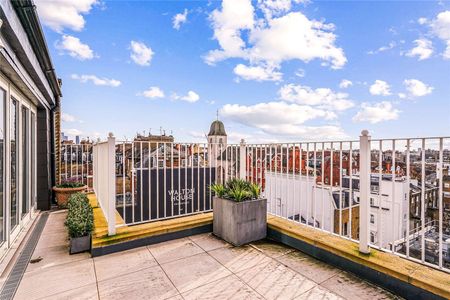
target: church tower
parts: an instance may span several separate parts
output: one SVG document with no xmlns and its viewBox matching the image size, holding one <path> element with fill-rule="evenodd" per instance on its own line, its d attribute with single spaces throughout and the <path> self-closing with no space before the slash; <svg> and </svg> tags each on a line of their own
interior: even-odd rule
<svg viewBox="0 0 450 300">
<path fill-rule="evenodd" d="M 208 146 L 209 154 L 211 158 L 211 165 L 214 167 L 221 165 L 220 161 L 221 161 L 220 157 L 223 152 L 225 152 L 227 144 L 227 136 L 223 122 L 218 120 L 213 121 L 210 127 L 210 130 L 207 137 L 208 141 Z"/>
</svg>

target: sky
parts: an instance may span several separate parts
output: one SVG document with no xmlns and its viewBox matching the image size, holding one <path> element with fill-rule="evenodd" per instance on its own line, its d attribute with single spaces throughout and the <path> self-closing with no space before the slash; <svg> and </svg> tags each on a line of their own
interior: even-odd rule
<svg viewBox="0 0 450 300">
<path fill-rule="evenodd" d="M 66 135 L 105 139 L 110 131 L 120 140 L 132 138 L 136 133 L 173 134 L 177 142 L 204 142 L 211 122 L 218 117 L 224 122 L 230 142 L 238 142 L 242 138 L 249 142 L 282 142 L 312 140 L 356 140 L 364 128 L 375 138 L 438 136 L 450 136 L 450 1 L 324 1 L 290 0 L 157 1 L 35 0 L 57 74 L 62 80 L 62 130 Z"/>
</svg>

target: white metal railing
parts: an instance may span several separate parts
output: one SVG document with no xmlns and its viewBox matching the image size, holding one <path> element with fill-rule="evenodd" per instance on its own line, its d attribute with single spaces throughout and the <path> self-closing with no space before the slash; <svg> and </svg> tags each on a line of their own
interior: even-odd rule
<svg viewBox="0 0 450 300">
<path fill-rule="evenodd" d="M 247 144 L 243 141 L 239 144 L 178 143 L 140 139 L 128 142 L 117 142 L 109 154 L 114 153 L 115 163 L 114 171 L 108 173 L 109 180 L 114 182 L 115 199 L 114 207 L 128 225 L 188 215 L 212 210 L 212 196 L 209 187 L 212 183 L 223 183 L 232 178 L 241 178 L 260 185 L 263 196 L 268 199 L 268 212 L 291 221 L 339 236 L 359 243 L 361 252 L 368 253 L 371 246 L 448 272 L 450 268 L 450 208 L 450 203 L 443 203 L 443 183 L 450 185 L 450 137 L 387 139 L 372 139 L 365 130 L 359 140 L 347 141 L 327 141 L 260 144 Z M 99 143 L 94 148 L 94 180 L 100 170 L 95 162 L 103 144 Z M 99 190 L 94 181 L 94 190 Z"/>
<path fill-rule="evenodd" d="M 68 180 L 80 182 L 88 186 L 89 189 L 92 189 L 93 185 L 93 181 L 92 177 L 93 173 L 93 169 L 92 162 L 93 158 L 92 149 L 92 143 L 74 144 L 63 144 L 61 145 L 61 149 L 59 165 L 59 175 L 58 182 L 60 183 Z"/>
<path fill-rule="evenodd" d="M 114 235 L 116 232 L 116 224 L 115 220 L 116 214 L 115 174 L 115 139 L 111 132 L 106 142 L 99 142 L 93 145 L 93 187 L 98 202 L 108 223 L 108 235 Z"/>
</svg>

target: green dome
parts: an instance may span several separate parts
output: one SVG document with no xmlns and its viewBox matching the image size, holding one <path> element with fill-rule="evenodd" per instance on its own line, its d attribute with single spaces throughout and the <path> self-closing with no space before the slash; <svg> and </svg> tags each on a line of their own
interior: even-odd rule
<svg viewBox="0 0 450 300">
<path fill-rule="evenodd" d="M 208 136 L 227 136 L 224 125 L 221 121 L 217 120 L 213 122 L 212 122 Z"/>
</svg>

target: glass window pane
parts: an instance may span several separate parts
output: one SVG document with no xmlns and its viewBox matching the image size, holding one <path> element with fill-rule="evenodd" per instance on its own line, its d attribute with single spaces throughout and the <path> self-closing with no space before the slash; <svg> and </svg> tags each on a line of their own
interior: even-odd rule
<svg viewBox="0 0 450 300">
<path fill-rule="evenodd" d="M 5 239 L 4 226 L 5 222 L 4 221 L 4 183 L 5 185 L 4 178 L 4 140 L 5 136 L 4 131 L 4 115 L 5 111 L 4 108 L 6 96 L 6 91 L 0 88 L 0 243 L 3 243 Z"/>
<path fill-rule="evenodd" d="M 31 120 L 30 124 L 31 130 L 31 204 L 33 208 L 35 205 L 35 171 L 36 173 L 35 164 L 35 115 L 32 111 L 31 116 Z"/>
<path fill-rule="evenodd" d="M 10 124 L 10 148 L 11 170 L 10 182 L 11 194 L 11 204 L 10 213 L 11 231 L 14 229 L 18 222 L 18 217 L 17 194 L 17 161 L 18 145 L 17 141 L 18 129 L 18 120 L 17 116 L 18 114 L 18 104 L 15 99 L 11 99 Z"/>
<path fill-rule="evenodd" d="M 22 186 L 22 191 L 21 195 L 22 201 L 22 217 L 29 212 L 30 203 L 29 198 L 30 194 L 29 177 L 30 172 L 29 167 L 30 162 L 28 154 L 29 154 L 29 148 L 30 146 L 28 141 L 29 137 L 29 111 L 26 107 L 22 106 L 22 113 L 21 117 L 22 125 L 22 132 L 21 136 L 22 148 L 22 168 L 21 172 Z"/>
</svg>

